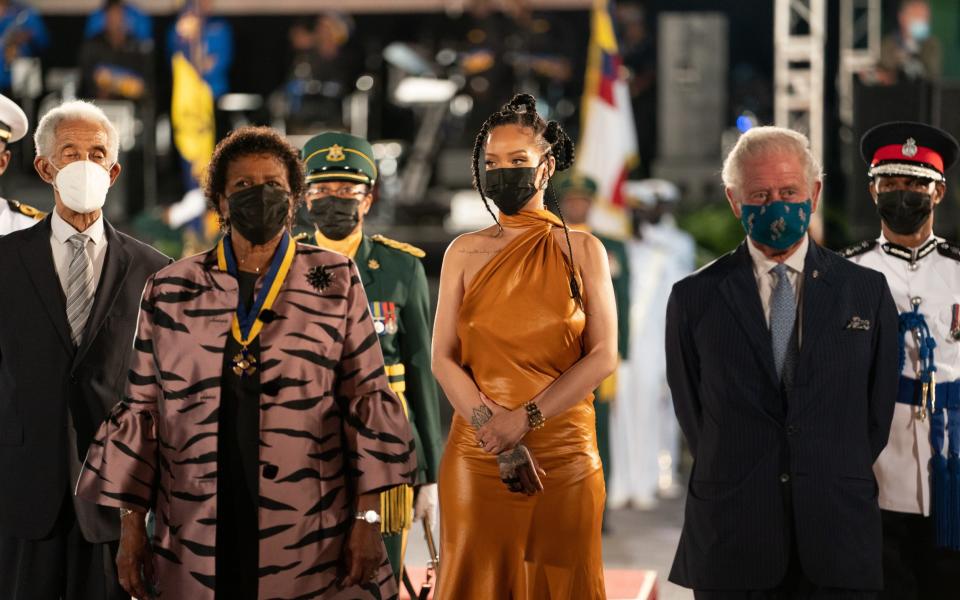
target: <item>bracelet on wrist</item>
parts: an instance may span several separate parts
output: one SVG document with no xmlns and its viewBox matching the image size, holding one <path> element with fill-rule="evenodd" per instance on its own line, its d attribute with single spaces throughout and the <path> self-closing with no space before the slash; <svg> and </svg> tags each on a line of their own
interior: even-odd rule
<svg viewBox="0 0 960 600">
<path fill-rule="evenodd" d="M 545 425 L 546 420 L 536 403 L 532 401 L 530 401 L 524 404 L 524 408 L 526 411 L 527 419 L 530 430 L 539 430 Z"/>
</svg>

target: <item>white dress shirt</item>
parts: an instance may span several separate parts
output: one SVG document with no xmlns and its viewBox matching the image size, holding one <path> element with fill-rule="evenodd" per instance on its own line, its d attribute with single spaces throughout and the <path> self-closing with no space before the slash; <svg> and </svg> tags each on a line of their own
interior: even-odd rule
<svg viewBox="0 0 960 600">
<path fill-rule="evenodd" d="M 932 236 L 916 249 L 905 249 L 891 244 L 882 235 L 871 249 L 868 242 L 860 247 L 860 253 L 850 258 L 853 262 L 884 273 L 899 313 L 912 311 L 911 298 L 921 298 L 920 310 L 937 344 L 934 352 L 937 382 L 943 383 L 960 379 L 960 340 L 953 338 L 954 305 L 960 305 L 960 261 L 940 253 L 943 240 Z M 921 419 L 918 407 L 896 403 L 888 444 L 873 467 L 879 486 L 879 504 L 883 510 L 926 515 L 931 515 L 931 498 L 929 464 L 932 454 L 930 442 L 930 418 Z M 906 359 L 901 376 L 917 379 L 918 348 L 913 335 L 906 335 Z"/>
<path fill-rule="evenodd" d="M 67 240 L 76 233 L 83 233 L 90 238 L 85 249 L 93 265 L 95 289 L 99 284 L 106 256 L 107 242 L 102 215 L 83 232 L 79 232 L 54 210 L 51 219 L 51 243 L 54 265 L 65 296 L 70 262 L 73 257 L 73 245 Z"/>
<path fill-rule="evenodd" d="M 770 259 L 748 239 L 747 244 L 753 264 L 753 268 L 763 309 L 765 320 L 769 329 L 771 308 L 771 299 L 778 277 L 772 270 L 780 263 Z M 805 235 L 800 245 L 784 263 L 787 267 L 787 276 L 792 286 L 796 303 L 800 306 L 805 261 L 809 246 L 809 237 Z"/>
<path fill-rule="evenodd" d="M 68 240 L 75 233 L 84 233 L 91 239 L 84 248 L 93 264 L 95 286 L 98 286 L 104 265 L 108 243 L 105 234 L 104 223 L 102 215 L 83 232 L 79 232 L 54 210 L 51 217 L 51 235 L 50 239 L 54 265 L 65 296 L 70 262 L 73 257 L 73 247 Z M 68 457 L 68 467 L 71 480 L 75 482 L 79 479 L 83 457 L 76 455 L 76 434 L 69 405 L 67 409 Z M 74 507 L 82 534 L 86 540 L 93 539 L 89 512 L 100 510 L 72 495 Z"/>
</svg>

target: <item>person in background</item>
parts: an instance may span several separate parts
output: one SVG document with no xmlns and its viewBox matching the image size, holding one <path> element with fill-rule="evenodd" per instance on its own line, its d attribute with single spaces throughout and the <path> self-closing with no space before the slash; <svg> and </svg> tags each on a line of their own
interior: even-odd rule
<svg viewBox="0 0 960 600">
<path fill-rule="evenodd" d="M 226 112 L 219 109 L 217 100 L 229 91 L 229 72 L 233 57 L 233 40 L 232 27 L 225 19 L 212 17 L 213 0 L 187 0 L 169 32 L 167 49 L 173 74 L 173 95 L 171 99 L 171 122 L 174 144 L 180 156 L 181 176 L 183 195 L 175 207 L 165 214 L 170 223 L 178 222 L 186 224 L 184 232 L 184 246 L 199 249 L 207 247 L 216 237 L 216 217 L 212 211 L 204 210 L 204 199 L 199 187 L 215 143 L 229 132 L 230 125 Z"/>
<path fill-rule="evenodd" d="M 168 53 L 171 57 L 175 52 L 181 52 L 194 66 L 210 87 L 216 100 L 229 91 L 229 73 L 233 58 L 233 34 L 231 25 L 224 19 L 211 16 L 212 12 L 213 0 L 188 0 L 168 33 Z"/>
<path fill-rule="evenodd" d="M 362 68 L 362 56 L 351 43 L 354 26 L 353 20 L 347 15 L 335 12 L 324 12 L 314 19 L 296 24 L 290 29 L 290 40 L 294 55 L 286 88 L 286 95 L 288 106 L 288 126 L 295 130 L 315 131 L 319 128 L 343 128 L 342 106 L 344 98 L 354 91 L 357 78 Z"/>
<path fill-rule="evenodd" d="M 0 0 L 0 92 L 9 93 L 12 83 L 11 65 L 14 60 L 21 57 L 32 57 L 37 56 L 47 48 L 50 42 L 48 33 L 42 19 L 37 11 L 31 7 L 16 0 Z"/>
<path fill-rule="evenodd" d="M 631 324 L 630 356 L 637 359 L 626 364 L 622 374 L 623 384 L 613 411 L 612 446 L 616 467 L 608 484 L 610 503 L 615 508 L 630 506 L 640 510 L 650 510 L 656 507 L 660 498 L 675 496 L 678 492 L 675 477 L 679 461 L 680 440 L 667 382 L 665 357 L 662 351 L 667 303 L 672 285 L 693 271 L 694 247 L 690 236 L 679 230 L 671 214 L 679 199 L 678 186 L 664 180 L 649 179 L 625 182 L 623 191 L 631 211 L 633 236 L 627 243 L 629 261 L 632 269 L 632 303 L 628 313 Z"/>
<path fill-rule="evenodd" d="M 643 325 L 647 334 L 636 351 L 639 356 L 651 356 L 659 353 L 665 334 L 665 317 L 669 295 L 672 285 L 695 270 L 696 246 L 693 237 L 678 227 L 675 214 L 681 198 L 680 188 L 672 182 L 661 179 L 648 179 L 640 182 L 651 202 L 642 227 L 643 240 L 663 262 L 658 265 L 654 262 L 645 266 L 656 273 L 656 291 L 650 295 L 649 319 Z M 682 492 L 676 480 L 680 457 L 680 433 L 673 411 L 669 388 L 666 377 L 665 365 L 661 359 L 657 370 L 646 374 L 656 401 L 654 408 L 657 422 L 655 455 L 650 467 L 655 469 L 657 495 L 661 498 L 674 498 Z"/>
<path fill-rule="evenodd" d="M 35 169 L 54 194 L 55 209 L 41 224 L 0 238 L 0 267 L 6 292 L 0 296 L 0 314 L 16 316 L 0 319 L 0 468 L 13 483 L 0 492 L 0 598 L 6 600 L 129 599 L 118 584 L 115 563 L 120 522 L 119 513 L 73 496 L 81 465 L 96 430 L 123 394 L 124 376 L 134 352 L 132 343 L 143 284 L 170 260 L 152 248 L 115 230 L 101 214 L 108 190 L 120 173 L 117 130 L 100 109 L 89 103 L 72 100 L 52 109 L 43 116 L 35 132 Z"/>
<path fill-rule="evenodd" d="M 892 84 L 901 79 L 912 80 L 937 80 L 942 76 L 943 59 L 941 42 L 931 31 L 931 9 L 928 0 L 901 0 L 897 20 L 898 28 L 884 37 L 881 46 L 881 54 L 878 66 L 878 78 L 883 83 Z"/>
<path fill-rule="evenodd" d="M 84 30 L 84 38 L 87 39 L 95 37 L 107 28 L 108 12 L 115 5 L 120 5 L 124 24 L 129 36 L 138 41 L 145 42 L 152 42 L 153 30 L 152 18 L 134 4 L 123 0 L 106 0 L 103 7 L 90 14 L 86 22 Z"/>
<path fill-rule="evenodd" d="M 81 78 L 80 93 L 83 97 L 101 99 L 123 99 L 138 102 L 150 98 L 151 82 L 153 69 L 152 40 L 142 40 L 131 34 L 130 22 L 126 14 L 127 7 L 122 0 L 107 0 L 103 13 L 103 28 L 84 42 L 80 52 L 80 66 Z"/>
<path fill-rule="evenodd" d="M 551 184 L 562 214 L 571 230 L 592 233 L 603 245 L 607 255 L 616 302 L 617 313 L 618 355 L 621 363 L 628 359 L 630 343 L 630 325 L 629 316 L 631 275 L 625 242 L 593 232 L 589 224 L 591 208 L 596 199 L 597 189 L 596 181 L 582 174 L 565 172 L 555 175 Z M 600 387 L 595 391 L 595 407 L 597 419 L 597 439 L 605 480 L 609 482 L 613 465 L 610 443 L 611 417 L 611 408 L 617 396 L 620 382 L 615 372 L 601 383 Z M 604 532 L 608 531 L 608 520 L 604 519 Z"/>
<path fill-rule="evenodd" d="M 422 262 L 423 250 L 379 235 L 367 236 L 363 230 L 364 219 L 372 204 L 378 173 L 370 143 L 365 139 L 344 133 L 326 132 L 308 139 L 302 151 L 306 174 L 306 202 L 298 212 L 297 240 L 340 253 L 355 261 L 369 302 L 391 389 L 404 404 L 414 437 L 418 464 L 415 487 L 403 486 L 392 489 L 381 496 L 384 542 L 396 577 L 400 578 L 411 521 L 426 518 L 430 526 L 437 524 L 437 480 L 443 444 L 439 413 L 439 393 L 430 367 L 431 345 L 431 320 L 428 284 Z"/>
<path fill-rule="evenodd" d="M 28 130 L 28 120 L 22 109 L 15 103 L 7 97 L 0 95 L 0 176 L 5 172 L 10 162 L 11 156 L 9 145 L 18 141 L 24 137 Z M 14 231 L 31 227 L 46 216 L 42 211 L 16 200 L 0 198 L 0 237 Z"/>
<path fill-rule="evenodd" d="M 900 316 L 900 364 L 898 368 L 897 401 L 889 442 L 873 467 L 878 481 L 884 540 L 884 600 L 955 600 L 960 589 L 960 247 L 934 235 L 935 209 L 947 197 L 946 172 L 956 163 L 960 147 L 951 134 L 923 123 L 893 122 L 878 125 L 867 132 L 861 140 L 861 155 L 869 167 L 869 188 L 881 220 L 881 235 L 840 252 L 859 265 L 877 270 L 887 276 Z"/>
<path fill-rule="evenodd" d="M 804 135 L 780 127 L 755 127 L 742 135 L 725 159 L 722 174 L 728 204 L 748 236 L 736 249 L 674 285 L 668 302 L 666 332 L 667 373 L 678 420 L 694 458 L 680 540 L 669 581 L 693 589 L 696 600 L 868 600 L 883 588 L 881 519 L 872 465 L 887 443 L 896 398 L 898 325 L 896 308 L 883 274 L 852 263 L 814 243 L 806 232 L 820 199 L 823 175 Z"/>
</svg>

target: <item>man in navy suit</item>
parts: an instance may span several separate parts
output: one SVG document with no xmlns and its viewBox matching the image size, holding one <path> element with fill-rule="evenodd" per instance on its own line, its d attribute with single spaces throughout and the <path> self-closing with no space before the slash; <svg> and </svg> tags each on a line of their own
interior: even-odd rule
<svg viewBox="0 0 960 600">
<path fill-rule="evenodd" d="M 668 376 L 678 419 L 694 457 L 683 531 L 669 580 L 694 589 L 697 600 L 734 599 L 874 598 L 883 585 L 881 520 L 872 466 L 887 441 L 898 384 L 898 315 L 883 274 L 856 265 L 814 243 L 806 231 L 816 210 L 823 179 L 805 136 L 782 128 L 760 127 L 743 134 L 724 163 L 723 178 L 729 203 L 749 237 L 735 250 L 675 285 L 668 304 L 666 343 Z"/>
</svg>

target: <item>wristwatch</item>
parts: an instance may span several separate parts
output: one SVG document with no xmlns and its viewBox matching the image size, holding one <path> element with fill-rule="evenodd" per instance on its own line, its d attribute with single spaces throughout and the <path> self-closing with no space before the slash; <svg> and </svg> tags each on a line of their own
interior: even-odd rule
<svg viewBox="0 0 960 600">
<path fill-rule="evenodd" d="M 380 514 L 374 510 L 368 510 L 366 511 L 358 511 L 355 516 L 356 520 L 360 520 L 372 525 L 373 524 L 379 524 L 381 520 Z"/>
</svg>

